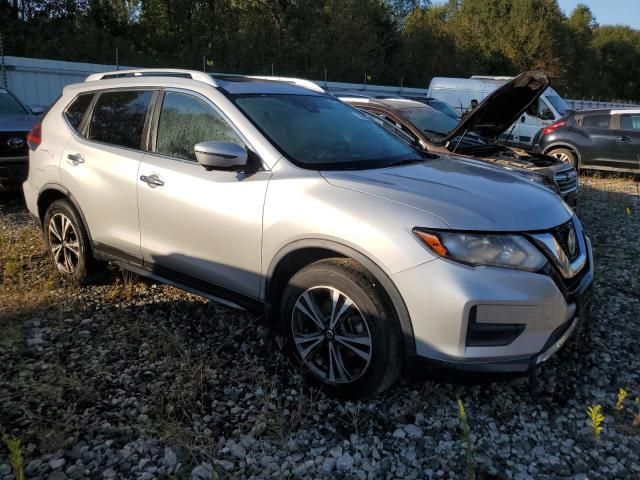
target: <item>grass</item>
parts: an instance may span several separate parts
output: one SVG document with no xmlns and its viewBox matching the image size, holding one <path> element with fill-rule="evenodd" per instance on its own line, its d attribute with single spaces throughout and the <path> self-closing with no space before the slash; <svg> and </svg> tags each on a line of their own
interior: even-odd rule
<svg viewBox="0 0 640 480">
<path fill-rule="evenodd" d="M 25 480 L 24 467 L 24 462 L 23 458 L 21 440 L 15 437 L 9 437 L 4 439 L 5 444 L 9 452 L 9 461 L 16 480 Z"/>
</svg>

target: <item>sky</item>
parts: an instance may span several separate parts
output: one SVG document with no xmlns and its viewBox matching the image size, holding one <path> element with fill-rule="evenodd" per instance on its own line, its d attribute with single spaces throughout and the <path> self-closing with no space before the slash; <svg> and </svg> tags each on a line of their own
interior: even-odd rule
<svg viewBox="0 0 640 480">
<path fill-rule="evenodd" d="M 615 24 L 626 25 L 636 29 L 640 29 L 640 0 L 558 0 L 560 7 L 568 16 L 578 3 L 583 3 L 589 6 L 598 23 L 601 25 Z"/>
</svg>

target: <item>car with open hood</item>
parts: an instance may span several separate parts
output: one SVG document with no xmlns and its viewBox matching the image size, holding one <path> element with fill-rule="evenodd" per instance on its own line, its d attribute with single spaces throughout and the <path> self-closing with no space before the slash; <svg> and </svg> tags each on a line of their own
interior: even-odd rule
<svg viewBox="0 0 640 480">
<path fill-rule="evenodd" d="M 415 149 L 364 114 L 317 87 L 293 80 L 280 81 L 179 70 L 143 70 L 94 73 L 83 83 L 67 86 L 30 137 L 29 177 L 23 186 L 28 209 L 40 224 L 52 263 L 61 276 L 80 284 L 90 281 L 104 261 L 203 296 L 234 309 L 252 311 L 271 320 L 284 337 L 295 364 L 311 380 L 330 393 L 355 397 L 369 396 L 387 388 L 418 359 L 467 370 L 527 372 L 553 356 L 587 315 L 593 265 L 590 243 L 576 214 L 554 193 L 503 168 L 473 159 L 431 154 Z M 203 328 L 216 328 L 216 322 L 202 317 Z"/>
<path fill-rule="evenodd" d="M 387 126 L 397 129 L 417 147 L 429 151 L 473 157 L 502 166 L 516 172 L 530 181 L 542 185 L 559 194 L 570 206 L 576 206 L 578 194 L 578 174 L 571 164 L 548 155 L 530 152 L 505 145 L 501 139 L 518 118 L 536 102 L 541 94 L 549 85 L 548 77 L 542 72 L 526 72 L 494 91 L 460 121 L 420 102 L 404 99 L 369 99 L 344 97 L 340 99 L 351 105 L 388 121 Z"/>
<path fill-rule="evenodd" d="M 28 165 L 28 152 L 27 135 L 38 120 L 38 116 L 6 88 L 0 88 L 0 191 L 18 189 L 27 177 Z"/>
</svg>

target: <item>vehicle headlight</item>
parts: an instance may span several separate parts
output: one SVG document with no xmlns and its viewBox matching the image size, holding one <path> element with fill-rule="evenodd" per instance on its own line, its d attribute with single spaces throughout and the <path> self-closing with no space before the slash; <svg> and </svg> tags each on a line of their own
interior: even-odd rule
<svg viewBox="0 0 640 480">
<path fill-rule="evenodd" d="M 437 255 L 458 262 L 474 266 L 491 266 L 516 269 L 534 272 L 540 270 L 546 263 L 546 258 L 530 242 L 520 235 L 502 234 L 460 233 L 462 232 L 436 231 L 414 227 L 413 232 L 429 249 Z"/>
<path fill-rule="evenodd" d="M 518 171 L 519 174 L 527 180 L 533 183 L 535 183 L 545 187 L 555 192 L 556 190 L 555 184 L 549 182 L 548 178 L 546 176 L 533 172 L 522 171 Z"/>
</svg>

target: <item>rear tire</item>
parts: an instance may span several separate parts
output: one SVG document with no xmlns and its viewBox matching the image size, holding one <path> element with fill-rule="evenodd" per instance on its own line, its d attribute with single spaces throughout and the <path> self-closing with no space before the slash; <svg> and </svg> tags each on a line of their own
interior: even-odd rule
<svg viewBox="0 0 640 480">
<path fill-rule="evenodd" d="M 565 148 L 555 148 L 557 149 L 550 150 L 547 154 L 564 162 L 564 163 L 568 163 L 572 165 L 577 171 L 578 167 L 578 163 L 576 154 L 572 150 Z"/>
<path fill-rule="evenodd" d="M 43 230 L 46 246 L 55 268 L 61 276 L 75 284 L 79 285 L 88 283 L 96 266 L 96 262 L 91 252 L 89 238 L 77 212 L 71 203 L 65 199 L 61 199 L 54 202 L 47 208 L 43 225 Z"/>
<path fill-rule="evenodd" d="M 341 258 L 333 258 L 319 261 L 309 265 L 298 272 L 292 277 L 283 294 L 281 311 L 284 315 L 284 324 L 293 357 L 312 381 L 323 386 L 326 392 L 335 396 L 347 398 L 362 398 L 382 391 L 390 387 L 398 378 L 402 365 L 402 335 L 399 323 L 383 291 L 373 276 L 353 260 Z"/>
</svg>

